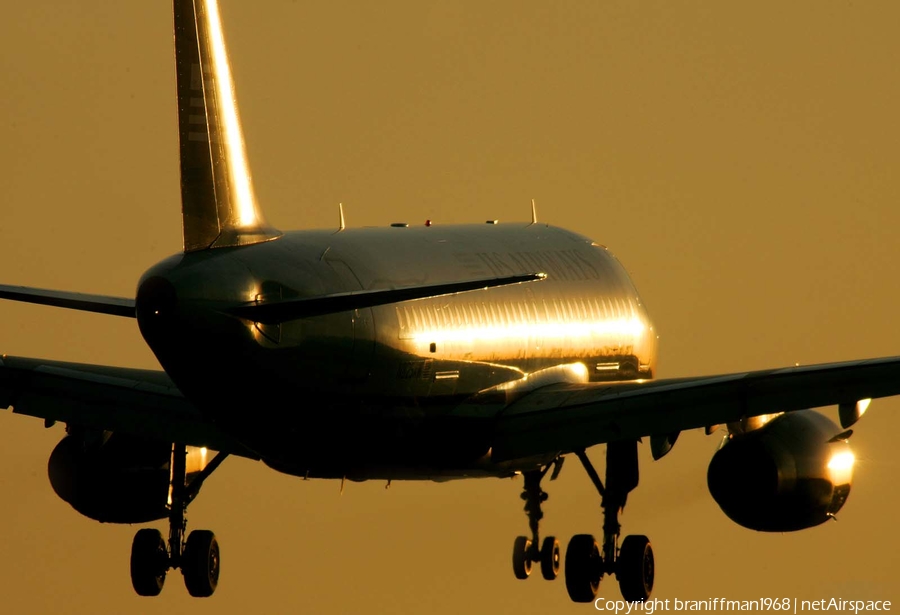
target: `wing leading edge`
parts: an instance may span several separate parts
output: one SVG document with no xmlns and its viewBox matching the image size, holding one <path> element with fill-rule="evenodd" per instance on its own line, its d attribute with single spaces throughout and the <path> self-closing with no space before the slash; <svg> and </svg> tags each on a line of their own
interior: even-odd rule
<svg viewBox="0 0 900 615">
<path fill-rule="evenodd" d="M 556 384 L 537 389 L 504 406 L 497 414 L 492 456 L 496 462 L 541 455 L 571 452 L 607 442 L 675 433 L 686 430 L 731 422 L 754 416 L 856 402 L 863 399 L 900 395 L 900 357 L 887 358 L 759 371 L 718 376 L 613 384 Z M 486 403 L 503 404 L 499 398 Z"/>
<path fill-rule="evenodd" d="M 18 301 L 106 314 L 132 318 L 136 316 L 134 299 L 107 296 L 20 286 L 0 285 L 0 298 Z"/>
</svg>

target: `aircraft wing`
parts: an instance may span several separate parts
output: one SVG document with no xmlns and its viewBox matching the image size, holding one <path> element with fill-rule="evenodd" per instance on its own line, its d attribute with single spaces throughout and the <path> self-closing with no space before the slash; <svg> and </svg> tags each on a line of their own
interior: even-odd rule
<svg viewBox="0 0 900 615">
<path fill-rule="evenodd" d="M 198 410 L 186 400 L 164 372 L 4 356 L 0 360 L 0 408 L 13 408 L 14 413 L 43 418 L 49 424 L 55 421 L 90 428 L 126 433 L 169 442 L 177 442 L 256 459 L 256 455 L 203 419 Z"/>
<path fill-rule="evenodd" d="M 900 394 L 900 357 L 887 358 L 759 371 L 716 376 L 624 383 L 552 384 L 529 392 L 508 404 L 497 414 L 492 456 L 496 462 L 539 455 L 569 452 L 612 441 L 678 433 L 684 430 L 717 425 L 759 415 L 843 404 L 854 404 L 860 400 Z"/>
<path fill-rule="evenodd" d="M 133 318 L 135 317 L 135 301 L 132 299 L 90 294 L 8 285 L 0 285 L 0 298 L 45 305 Z"/>
</svg>

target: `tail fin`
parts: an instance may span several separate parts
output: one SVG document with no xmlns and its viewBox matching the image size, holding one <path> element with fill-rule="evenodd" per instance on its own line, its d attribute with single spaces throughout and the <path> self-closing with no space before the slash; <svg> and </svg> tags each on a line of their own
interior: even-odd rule
<svg viewBox="0 0 900 615">
<path fill-rule="evenodd" d="M 258 208 L 253 190 L 218 9 L 217 0 L 174 0 L 177 88 L 184 246 L 185 252 L 217 247 L 244 245 L 270 240 L 280 236 L 280 232 L 266 225 Z"/>
</svg>

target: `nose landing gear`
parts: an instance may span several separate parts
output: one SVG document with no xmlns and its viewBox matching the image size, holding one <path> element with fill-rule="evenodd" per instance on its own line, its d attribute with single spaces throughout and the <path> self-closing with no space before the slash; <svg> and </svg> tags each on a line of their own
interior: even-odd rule
<svg viewBox="0 0 900 615">
<path fill-rule="evenodd" d="M 160 531 L 147 528 L 138 531 L 132 544 L 131 561 L 131 574 L 132 584 L 137 594 L 143 596 L 155 596 L 160 594 L 169 568 L 181 569 L 188 592 L 193 597 L 210 597 L 217 587 L 220 569 L 220 554 L 218 544 L 213 532 L 206 530 L 195 530 L 185 539 L 187 506 L 197 495 L 203 482 L 227 458 L 227 453 L 219 453 L 188 485 L 186 481 L 186 446 L 174 443 L 172 451 L 170 487 L 171 499 L 169 518 L 169 539 L 167 545 Z"/>
</svg>

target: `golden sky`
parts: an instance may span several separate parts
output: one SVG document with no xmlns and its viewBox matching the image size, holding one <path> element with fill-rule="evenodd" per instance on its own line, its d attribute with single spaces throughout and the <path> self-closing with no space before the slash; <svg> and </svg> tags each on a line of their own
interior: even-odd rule
<svg viewBox="0 0 900 615">
<path fill-rule="evenodd" d="M 660 331 L 661 377 L 687 376 L 900 354 L 898 329 L 900 108 L 900 6 L 895 2 L 629 2 L 307 2 L 221 0 L 257 197 L 269 221 L 281 229 L 336 227 L 341 200 L 349 226 L 528 219 L 534 197 L 540 220 L 579 231 L 612 248 L 631 273 Z M 257 613 L 589 613 L 591 606 L 570 604 L 562 580 L 516 582 L 509 563 L 513 539 L 528 529 L 516 480 L 348 485 L 340 497 L 338 482 L 300 481 L 245 460 L 229 459 L 208 483 L 188 514 L 190 527 L 214 529 L 222 546 L 223 567 L 218 593 L 208 601 L 189 599 L 177 571 L 158 600 L 134 597 L 127 572 L 133 527 L 101 525 L 80 516 L 51 492 L 45 463 L 63 428 L 44 429 L 40 421 L 0 412 L 0 605 L 8 613 Z M 181 247 L 171 3 L 47 0 L 8 3 L 0 20 L 0 282 L 128 296 L 143 270 Z M 685 433 L 669 457 L 654 463 L 642 447 L 642 481 L 621 518 L 626 532 L 650 535 L 657 558 L 656 598 L 769 597 L 891 599 L 900 604 L 896 433 L 900 432 L 900 400 L 874 402 L 852 439 L 859 461 L 852 494 L 837 522 L 795 534 L 763 535 L 738 527 L 722 514 L 705 489 L 706 468 L 719 437 Z M 0 350 L 6 354 L 156 368 L 132 320 L 5 302 L 0 305 Z M 601 533 L 598 496 L 574 457 L 550 491 L 543 528 L 566 542 L 574 533 Z M 600 595 L 618 598 L 615 580 L 605 578 Z M 589 451 L 600 466 L 602 446 Z"/>
</svg>

